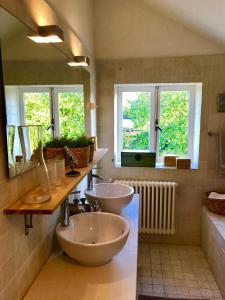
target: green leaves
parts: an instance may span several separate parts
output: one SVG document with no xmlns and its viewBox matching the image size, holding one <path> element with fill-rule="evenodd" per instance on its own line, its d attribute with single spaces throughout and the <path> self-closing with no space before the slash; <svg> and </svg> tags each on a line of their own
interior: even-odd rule
<svg viewBox="0 0 225 300">
<path fill-rule="evenodd" d="M 60 129 L 61 136 L 73 139 L 84 134 L 85 130 L 84 113 L 84 104 L 83 93 L 75 92 L 63 92 L 58 94 L 59 99 Z M 27 125 L 43 125 L 43 144 L 51 140 L 51 130 L 47 130 L 51 122 L 50 117 L 50 100 L 48 92 L 24 92 L 25 106 L 25 119 Z M 56 145 L 62 141 L 55 140 Z"/>
<path fill-rule="evenodd" d="M 70 92 L 72 93 L 59 93 L 59 99 L 60 121 L 60 131 L 62 136 L 66 136 L 69 138 L 75 139 L 77 137 L 84 134 L 85 130 L 84 119 L 84 106 L 83 93 L 74 93 Z"/>
<path fill-rule="evenodd" d="M 66 146 L 67 146 L 70 148 L 79 148 L 86 147 L 90 145 L 90 138 L 84 135 L 81 135 L 75 139 L 69 138 L 64 136 L 55 138 L 52 140 L 45 143 L 45 147 L 56 148 L 60 148 Z"/>
<path fill-rule="evenodd" d="M 130 93 L 124 93 L 126 98 L 125 104 L 123 107 L 123 118 L 131 121 L 132 127 L 128 128 L 124 127 L 123 130 L 123 149 L 132 150 L 149 150 L 149 134 L 150 112 L 151 94 L 146 92 L 147 93 L 135 93 L 137 97 L 135 101 L 133 98 L 134 94 L 133 92 L 131 96 Z M 130 95 L 131 99 L 128 99 Z"/>
<path fill-rule="evenodd" d="M 160 126 L 163 130 L 160 134 L 160 155 L 169 154 L 177 154 L 185 157 L 188 153 L 188 122 L 189 100 L 189 93 L 186 91 L 164 91 L 160 93 Z"/>
<path fill-rule="evenodd" d="M 56 148 L 60 148 L 65 146 L 69 144 L 68 143 L 71 141 L 66 137 L 59 137 L 55 138 L 52 140 L 45 143 L 45 147 Z"/>
<path fill-rule="evenodd" d="M 42 125 L 43 129 L 43 141 L 44 143 L 49 140 L 51 139 L 51 130 L 47 131 L 46 129 L 50 124 L 50 110 L 49 97 L 49 93 L 41 92 L 40 93 L 36 92 L 26 92 L 25 94 L 24 92 L 25 108 L 25 117 L 26 125 Z"/>
<path fill-rule="evenodd" d="M 159 119 L 161 130 L 159 139 L 159 150 L 160 156 L 167 154 L 177 154 L 185 157 L 188 153 L 188 123 L 189 101 L 189 91 L 161 91 L 160 95 Z M 129 121 L 129 125 L 123 125 L 123 149 L 132 150 L 148 150 L 151 142 L 150 131 L 150 110 L 151 104 L 150 93 L 145 92 L 141 93 L 132 92 L 132 96 L 130 93 L 124 93 L 125 97 L 125 101 L 123 103 L 123 120 Z"/>
<path fill-rule="evenodd" d="M 71 148 L 80 148 L 89 146 L 89 138 L 87 136 L 83 135 L 81 136 L 80 136 L 75 139 L 69 139 L 68 142 L 67 146 Z"/>
</svg>

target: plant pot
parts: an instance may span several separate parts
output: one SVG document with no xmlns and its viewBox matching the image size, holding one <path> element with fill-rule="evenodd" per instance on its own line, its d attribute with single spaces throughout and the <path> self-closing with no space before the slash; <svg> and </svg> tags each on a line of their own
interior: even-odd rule
<svg viewBox="0 0 225 300">
<path fill-rule="evenodd" d="M 89 162 L 92 162 L 93 160 L 95 148 L 95 145 L 91 145 L 89 146 L 90 148 L 90 153 Z"/>
<path fill-rule="evenodd" d="M 90 155 L 90 146 L 86 147 L 78 148 L 70 148 L 70 149 L 76 158 L 77 159 L 77 163 L 76 167 L 79 168 L 87 167 L 89 163 Z"/>
<path fill-rule="evenodd" d="M 54 148 L 48 147 L 44 149 L 44 156 L 46 160 L 48 159 L 52 159 L 57 157 L 58 158 L 65 158 L 65 151 L 63 147 L 59 148 Z"/>
</svg>

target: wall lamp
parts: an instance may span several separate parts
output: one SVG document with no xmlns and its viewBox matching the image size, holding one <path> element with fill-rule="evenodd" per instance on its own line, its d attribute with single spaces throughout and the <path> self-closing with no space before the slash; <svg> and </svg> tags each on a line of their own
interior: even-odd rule
<svg viewBox="0 0 225 300">
<path fill-rule="evenodd" d="M 67 64 L 72 67 L 83 66 L 89 66 L 89 57 L 85 56 L 74 56 L 73 60 L 68 62 Z"/>
<path fill-rule="evenodd" d="M 32 33 L 27 36 L 28 38 L 37 43 L 57 43 L 62 42 L 64 41 L 64 37 L 63 32 L 60 27 L 59 27 L 56 25 L 48 25 L 46 26 L 38 26 L 38 33 Z"/>
</svg>

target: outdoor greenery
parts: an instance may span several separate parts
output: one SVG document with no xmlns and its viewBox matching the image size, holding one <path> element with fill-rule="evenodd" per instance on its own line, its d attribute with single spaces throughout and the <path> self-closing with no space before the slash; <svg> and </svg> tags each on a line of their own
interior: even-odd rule
<svg viewBox="0 0 225 300">
<path fill-rule="evenodd" d="M 187 155 L 188 149 L 188 115 L 189 103 L 188 105 L 189 93 L 186 91 L 164 91 L 160 93 L 160 126 L 162 130 L 159 140 L 159 148 L 160 156 L 168 153 L 172 154 Z M 136 93 L 138 98 L 130 100 L 128 98 L 123 107 L 123 119 L 128 119 L 132 121 L 132 126 L 129 128 L 123 128 L 123 149 L 132 150 L 148 150 L 151 142 L 149 135 L 150 125 L 150 97 L 149 93 L 142 92 L 144 93 Z"/>
<path fill-rule="evenodd" d="M 174 154 L 178 154 L 184 156 L 188 154 L 188 125 L 189 93 L 186 91 L 166 91 L 160 93 L 160 126 L 162 130 L 160 134 L 160 155 L 163 155 L 167 153 Z"/>
<path fill-rule="evenodd" d="M 132 129 L 123 128 L 123 149 L 132 150 L 145 150 L 149 149 L 149 145 L 150 141 L 149 137 L 150 117 L 150 101 L 151 101 L 149 93 L 138 93 L 137 92 L 138 96 L 136 100 L 128 100 L 123 108 L 123 119 L 132 120 L 133 125 Z"/>
<path fill-rule="evenodd" d="M 67 92 L 65 93 L 59 93 L 59 99 L 60 121 L 60 133 L 62 136 L 66 136 L 73 139 L 79 136 L 84 134 L 85 130 L 84 117 L 84 108 L 83 93 L 71 93 Z"/>
<path fill-rule="evenodd" d="M 39 93 L 34 93 L 30 92 L 28 93 L 24 93 L 25 107 L 25 119 L 26 125 L 42 125 L 43 129 L 43 141 L 44 143 L 51 138 L 51 132 L 50 130 L 46 130 L 50 124 L 50 110 L 49 97 L 49 93 L 45 92 Z"/>
<path fill-rule="evenodd" d="M 83 134 L 85 130 L 84 119 L 84 108 L 83 93 L 67 92 L 59 93 L 59 103 L 60 125 L 60 132 L 61 136 L 67 137 L 73 139 Z M 25 105 L 25 120 L 27 125 L 43 125 L 43 142 L 44 144 L 51 139 L 51 130 L 49 129 L 50 123 L 50 106 L 49 93 L 45 92 L 35 93 L 30 92 L 28 93 L 24 93 Z"/>
</svg>

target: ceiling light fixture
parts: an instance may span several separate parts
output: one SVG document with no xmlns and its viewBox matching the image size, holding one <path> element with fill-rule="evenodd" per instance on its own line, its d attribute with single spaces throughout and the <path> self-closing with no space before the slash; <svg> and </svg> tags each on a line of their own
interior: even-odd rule
<svg viewBox="0 0 225 300">
<path fill-rule="evenodd" d="M 57 43 L 62 42 L 64 41 L 64 37 L 63 32 L 57 25 L 48 25 L 46 26 L 38 26 L 38 33 L 32 33 L 28 35 L 28 38 L 37 43 Z"/>
<path fill-rule="evenodd" d="M 85 56 L 75 56 L 73 60 L 73 61 L 68 62 L 67 64 L 72 67 L 83 66 L 89 66 L 89 57 Z"/>
</svg>

